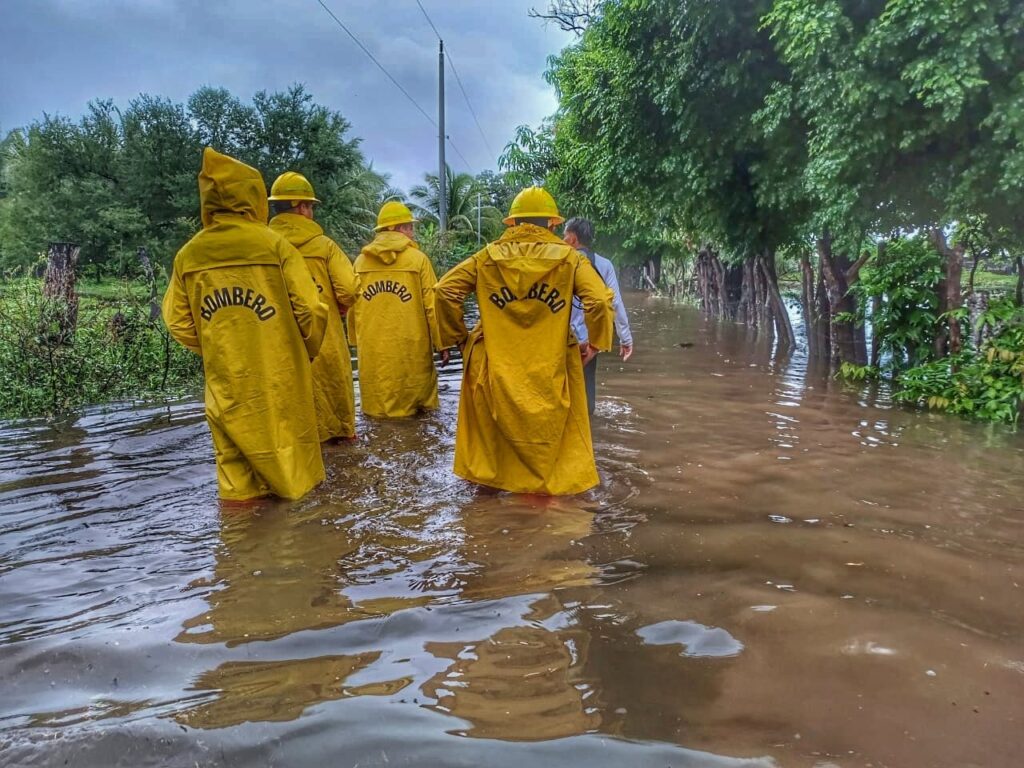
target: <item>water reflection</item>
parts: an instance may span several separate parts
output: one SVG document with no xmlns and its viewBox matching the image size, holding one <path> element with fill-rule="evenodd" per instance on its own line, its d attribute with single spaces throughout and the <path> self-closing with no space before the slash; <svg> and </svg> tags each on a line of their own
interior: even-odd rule
<svg viewBox="0 0 1024 768">
<path fill-rule="evenodd" d="M 469 727 L 450 731 L 460 735 L 516 741 L 535 741 L 566 737 L 595 730 L 600 724 L 600 715 L 587 702 L 594 692 L 581 678 L 581 664 L 586 655 L 588 635 L 578 630 L 550 631 L 540 627 L 505 627 L 484 640 L 473 640 L 463 643 L 428 643 L 424 648 L 436 657 L 452 661 L 448 669 L 427 681 L 421 690 L 437 702 L 432 708 L 468 721 Z"/>
<path fill-rule="evenodd" d="M 598 569 L 583 559 L 580 541 L 594 531 L 594 504 L 580 499 L 562 499 L 532 500 L 514 496 L 502 496 L 477 500 L 465 506 L 460 517 L 464 538 L 458 553 L 465 564 L 460 595 L 465 599 L 480 599 L 548 591 L 557 587 L 580 586 L 592 583 Z"/>
<path fill-rule="evenodd" d="M 519 594 L 530 595 L 526 611 L 514 619 L 527 621 L 525 625 L 503 626 L 485 638 L 470 638 L 457 642 L 429 642 L 424 648 L 435 657 L 450 661 L 449 667 L 423 683 L 422 692 L 436 702 L 430 707 L 468 722 L 469 726 L 451 731 L 460 735 L 516 741 L 544 740 L 585 733 L 599 727 L 600 715 L 588 702 L 594 692 L 581 675 L 590 636 L 573 625 L 560 600 L 560 589 L 591 584 L 599 571 L 582 557 L 581 540 L 593 532 L 593 512 L 575 499 L 531 501 L 522 497 L 493 497 L 467 505 L 461 517 L 465 533 L 462 555 L 467 565 L 461 594 L 464 599 L 490 599 Z"/>
<path fill-rule="evenodd" d="M 380 657 L 380 652 L 351 655 L 338 655 L 264 662 L 228 662 L 200 675 L 189 689 L 195 691 L 212 691 L 216 694 L 207 701 L 178 713 L 174 718 L 180 723 L 194 728 L 219 729 L 250 722 L 290 721 L 298 718 L 309 708 L 317 704 L 347 697 L 372 695 L 387 696 L 403 689 L 412 682 L 411 677 L 355 686 L 345 684 L 349 677 L 370 665 Z"/>
<path fill-rule="evenodd" d="M 229 648 L 240 643 L 279 638 L 298 631 L 336 626 L 360 616 L 343 590 L 347 577 L 339 565 L 341 559 L 357 551 L 359 543 L 349 535 L 347 526 L 313 516 L 297 516 L 282 505 L 268 504 L 260 510 L 223 513 L 212 578 L 193 582 L 192 589 L 206 592 L 208 609 L 185 621 L 176 641 L 192 643 L 225 643 Z"/>
</svg>

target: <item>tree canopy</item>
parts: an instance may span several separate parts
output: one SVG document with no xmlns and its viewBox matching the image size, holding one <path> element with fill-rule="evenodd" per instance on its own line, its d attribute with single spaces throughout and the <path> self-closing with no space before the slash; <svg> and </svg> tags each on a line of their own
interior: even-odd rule
<svg viewBox="0 0 1024 768">
<path fill-rule="evenodd" d="M 138 96 L 122 110 L 110 101 L 94 101 L 80 120 L 47 115 L 26 128 L 12 131 L 3 142 L 0 196 L 0 268 L 28 267 L 37 261 L 49 241 L 68 240 L 81 245 L 81 262 L 100 271 L 121 271 L 133 262 L 136 249 L 143 245 L 165 265 L 200 223 L 196 180 L 203 147 L 209 145 L 260 169 L 268 186 L 284 170 L 296 170 L 310 177 L 322 202 L 317 219 L 346 248 L 355 249 L 368 238 L 381 197 L 390 194 L 384 177 L 372 170 L 359 149 L 359 140 L 349 136 L 350 124 L 342 115 L 316 103 L 302 85 L 296 85 L 281 93 L 257 93 L 250 104 L 244 103 L 223 89 L 206 87 L 195 92 L 184 105 L 149 95 Z"/>
<path fill-rule="evenodd" d="M 856 251 L 865 237 L 924 227 L 943 227 L 970 215 L 987 215 L 993 227 L 1024 234 L 1020 209 L 1024 199 L 1024 55 L 1024 6 L 1015 0 L 927 2 L 920 0 L 753 0 L 742 4 L 711 0 L 608 0 L 599 4 L 552 3 L 547 18 L 570 17 L 580 39 L 551 60 L 548 78 L 559 94 L 559 111 L 537 130 L 522 127 L 502 160 L 520 179 L 545 180 L 570 206 L 587 211 L 613 230 L 682 231 L 697 241 L 714 241 L 731 256 L 806 243 L 828 229 L 844 248 Z"/>
</svg>

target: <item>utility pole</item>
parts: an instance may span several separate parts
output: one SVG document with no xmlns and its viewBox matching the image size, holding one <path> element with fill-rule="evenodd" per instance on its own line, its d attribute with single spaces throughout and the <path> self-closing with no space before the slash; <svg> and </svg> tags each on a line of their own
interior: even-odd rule
<svg viewBox="0 0 1024 768">
<path fill-rule="evenodd" d="M 444 53 L 443 40 L 439 40 L 439 70 L 438 81 L 439 85 L 438 106 L 439 146 L 439 174 L 438 178 L 439 210 L 439 234 L 443 239 L 447 224 L 447 188 L 445 153 L 445 93 L 444 70 Z"/>
<path fill-rule="evenodd" d="M 477 229 L 478 249 L 481 244 L 481 194 L 478 190 L 477 199 Z"/>
</svg>

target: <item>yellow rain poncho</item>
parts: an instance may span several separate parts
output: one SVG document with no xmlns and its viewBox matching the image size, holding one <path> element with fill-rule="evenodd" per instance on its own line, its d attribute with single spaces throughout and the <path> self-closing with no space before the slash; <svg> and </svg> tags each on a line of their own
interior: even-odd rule
<svg viewBox="0 0 1024 768">
<path fill-rule="evenodd" d="M 173 338 L 204 358 L 206 416 L 213 437 L 221 498 L 241 500 L 272 494 L 287 498 L 300 498 L 325 478 L 314 408 L 310 359 L 317 355 L 327 326 L 327 306 L 319 301 L 317 289 L 299 252 L 265 224 L 268 211 L 264 181 L 256 170 L 209 148 L 205 149 L 199 183 L 203 229 L 177 253 L 163 305 L 163 317 Z"/>
<path fill-rule="evenodd" d="M 573 294 L 582 299 L 590 344 L 605 351 L 612 345 L 613 295 L 584 256 L 548 230 L 528 223 L 508 228 L 501 238 L 451 270 L 435 287 L 440 345 L 464 344 L 464 369 L 456 437 L 455 473 L 464 479 L 506 491 L 558 495 L 579 493 L 599 483 L 594 460 L 580 352 L 576 339 L 570 333 L 569 320 Z M 477 294 L 481 317 L 479 325 L 468 335 L 463 318 L 463 301 L 471 291 Z"/>
<path fill-rule="evenodd" d="M 342 312 L 354 303 L 356 296 L 356 277 L 350 260 L 337 244 L 325 235 L 319 224 L 299 214 L 286 212 L 277 215 L 270 222 L 271 228 L 280 234 L 302 254 L 320 293 L 320 300 L 328 306 L 327 330 L 319 353 L 312 363 L 314 401 L 317 415 L 320 441 L 355 436 L 355 407 L 350 353 L 342 319 Z"/>
<path fill-rule="evenodd" d="M 350 342 L 357 347 L 361 406 L 366 414 L 378 417 L 402 417 L 414 415 L 421 409 L 438 408 L 437 374 L 433 362 L 433 352 L 436 330 L 433 314 L 433 296 L 431 289 L 437 281 L 430 261 L 407 236 L 395 231 L 383 231 L 369 244 L 364 247 L 354 263 L 359 283 L 359 295 L 348 317 Z"/>
</svg>

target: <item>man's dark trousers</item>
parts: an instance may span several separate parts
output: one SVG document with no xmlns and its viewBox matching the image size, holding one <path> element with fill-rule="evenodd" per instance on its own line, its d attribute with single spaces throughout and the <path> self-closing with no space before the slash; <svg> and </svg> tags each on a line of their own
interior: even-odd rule
<svg viewBox="0 0 1024 768">
<path fill-rule="evenodd" d="M 588 412 L 591 416 L 595 413 L 596 395 L 596 377 L 597 365 L 599 354 L 595 354 L 593 358 L 584 366 L 584 375 L 586 392 L 588 404 Z"/>
</svg>

